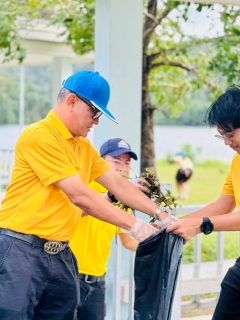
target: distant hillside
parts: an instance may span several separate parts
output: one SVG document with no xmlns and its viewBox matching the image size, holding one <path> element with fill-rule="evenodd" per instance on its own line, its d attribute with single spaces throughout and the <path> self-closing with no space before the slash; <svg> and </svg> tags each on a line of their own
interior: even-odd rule
<svg viewBox="0 0 240 320">
<path fill-rule="evenodd" d="M 48 112 L 52 107 L 52 66 L 42 66 L 38 67 L 25 67 L 25 109 L 24 116 L 25 124 L 29 124 L 45 117 Z M 14 124 L 18 123 L 19 113 L 19 87 L 20 67 L 2 68 L 0 70 L 0 125 L 5 124 Z M 80 70 L 85 66 L 80 66 L 74 65 L 74 73 Z M 90 69 L 91 67 L 84 67 Z"/>
<path fill-rule="evenodd" d="M 177 118 L 168 118 L 162 113 L 158 111 L 155 112 L 154 119 L 154 123 L 157 125 L 173 125 L 196 126 L 202 126 L 206 125 L 204 122 L 205 113 L 212 102 L 208 97 L 207 93 L 199 91 L 198 92 L 192 93 L 190 101 L 187 104 L 187 108 L 181 112 Z"/>
<path fill-rule="evenodd" d="M 51 92 L 52 88 L 51 77 L 52 68 L 49 66 L 43 67 L 25 67 L 25 123 L 28 124 L 37 121 L 46 116 L 51 107 Z M 20 68 L 1 68 L 0 71 L 0 124 L 13 124 L 18 123 L 19 103 L 19 78 Z"/>
</svg>

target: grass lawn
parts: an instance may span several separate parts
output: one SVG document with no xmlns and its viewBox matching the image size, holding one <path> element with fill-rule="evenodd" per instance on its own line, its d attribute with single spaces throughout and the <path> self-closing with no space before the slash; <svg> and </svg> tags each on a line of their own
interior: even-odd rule
<svg viewBox="0 0 240 320">
<path fill-rule="evenodd" d="M 223 163 L 219 161 L 208 160 L 201 164 L 195 164 L 194 174 L 189 181 L 190 191 L 188 200 L 177 200 L 177 202 L 180 206 L 195 204 L 208 204 L 216 200 L 220 195 L 223 184 L 230 167 L 230 164 Z M 171 183 L 173 187 L 172 195 L 177 196 L 177 192 L 175 184 L 175 175 L 177 170 L 177 166 L 164 160 L 159 160 L 157 163 L 158 175 L 160 182 L 167 183 Z M 211 235 L 207 236 L 202 235 L 202 253 L 201 257 L 202 261 L 214 261 L 217 257 L 217 233 L 212 233 Z M 224 235 L 225 239 L 224 244 L 224 249 L 225 259 L 234 259 L 238 257 L 239 232 L 225 232 Z M 194 238 L 188 244 L 184 246 L 183 253 L 183 263 L 189 263 L 193 262 L 194 244 Z"/>
<path fill-rule="evenodd" d="M 221 192 L 222 186 L 224 182 L 230 167 L 230 165 L 217 161 L 208 160 L 201 164 L 196 164 L 193 175 L 189 181 L 190 191 L 188 200 L 180 200 L 177 202 L 181 205 L 200 204 L 207 204 L 216 200 L 219 196 Z M 157 163 L 158 177 L 160 182 L 171 183 L 173 187 L 173 195 L 177 196 L 177 192 L 175 182 L 175 178 L 177 167 L 174 163 L 169 163 L 163 160 L 159 160 Z"/>
</svg>

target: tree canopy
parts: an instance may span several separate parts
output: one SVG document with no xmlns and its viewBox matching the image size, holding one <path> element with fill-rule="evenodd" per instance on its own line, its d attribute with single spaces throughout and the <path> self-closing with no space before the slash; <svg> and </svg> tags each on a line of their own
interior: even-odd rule
<svg viewBox="0 0 240 320">
<path fill-rule="evenodd" d="M 239 42 L 240 26 L 239 14 L 240 8 L 236 6 L 194 4 L 167 0 L 145 0 L 143 8 L 144 25 L 143 23 L 142 104 L 142 172 L 145 167 L 154 167 L 155 160 L 153 134 L 153 119 L 155 111 L 160 111 L 166 116 L 171 118 L 179 115 L 180 111 L 187 107 L 193 108 L 190 97 L 194 91 L 204 90 L 204 95 L 208 95 L 210 100 L 221 94 L 229 84 L 239 82 L 240 55 L 239 54 L 240 46 Z M 8 0 L 0 5 L 0 28 L 1 34 L 0 47 L 5 53 L 6 59 L 18 58 L 21 62 L 24 58 L 24 49 L 21 45 L 18 30 L 29 27 L 32 22 L 44 19 L 49 24 L 62 24 L 65 28 L 66 41 L 77 53 L 82 54 L 94 49 L 94 28 L 95 0 L 31 0 L 27 1 Z M 192 31 L 194 24 L 194 20 L 190 25 L 193 11 L 196 21 L 202 13 L 209 21 L 209 32 L 202 37 Z M 210 33 L 216 25 L 221 27 L 220 32 Z"/>
</svg>

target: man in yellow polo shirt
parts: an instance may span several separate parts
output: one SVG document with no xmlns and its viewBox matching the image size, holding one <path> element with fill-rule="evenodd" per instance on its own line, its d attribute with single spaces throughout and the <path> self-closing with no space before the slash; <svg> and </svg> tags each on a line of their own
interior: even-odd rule
<svg viewBox="0 0 240 320">
<path fill-rule="evenodd" d="M 110 95 L 110 88 L 108 82 L 96 72 L 82 71 L 68 77 L 59 93 L 55 107 L 49 113 L 46 118 L 27 127 L 20 136 L 16 144 L 14 165 L 11 180 L 0 210 L 0 320 L 14 319 L 29 320 L 65 320 L 76 319 L 76 311 L 79 301 L 79 292 L 78 271 L 75 258 L 68 246 L 68 242 L 72 238 L 83 210 L 88 214 L 128 230 L 135 239 L 140 242 L 156 232 L 155 228 L 113 206 L 86 185 L 95 180 L 103 185 L 119 199 L 124 203 L 133 208 L 162 219 L 168 216 L 166 212 L 161 210 L 142 192 L 127 180 L 114 171 L 92 146 L 86 137 L 91 128 L 99 123 L 99 118 L 102 113 L 115 122 L 117 121 L 107 108 Z"/>
<path fill-rule="evenodd" d="M 78 312 L 78 319 L 91 320 L 103 320 L 106 312 L 105 303 L 105 275 L 107 268 L 107 263 L 109 258 L 112 240 L 118 232 L 124 247 L 131 250 L 136 251 L 138 243 L 130 237 L 130 235 L 115 226 L 88 215 L 81 218 L 76 232 L 70 242 L 70 246 L 77 259 L 78 263 L 80 287 L 80 306 Z M 106 141 L 101 147 L 100 152 L 101 156 L 106 160 L 113 170 L 120 173 L 125 176 L 129 176 L 131 172 L 131 158 L 137 160 L 137 155 L 131 149 L 129 144 L 121 138 L 117 138 Z M 113 195 L 109 194 L 108 190 L 98 183 L 94 181 L 90 183 L 89 187 L 103 196 L 108 202 L 115 202 L 117 201 Z M 143 179 L 138 179 L 129 180 L 139 187 L 143 191 L 148 192 L 149 190 L 143 185 L 148 183 Z"/>
<path fill-rule="evenodd" d="M 233 85 L 214 102 L 211 105 L 207 111 L 205 118 L 205 122 L 211 126 L 216 128 L 217 132 L 215 137 L 220 139 L 235 152 L 233 159 L 219 198 L 205 207 L 178 220 L 173 225 L 168 227 L 167 232 L 172 232 L 181 236 L 187 241 L 201 232 L 207 236 L 213 232 L 224 231 L 240 231 L 240 138 L 240 87 Z M 221 290 L 220 295 L 212 320 L 240 320 L 240 307 L 239 303 L 240 297 L 240 258 L 239 256 L 234 265 L 227 272 L 221 284 Z M 211 178 L 208 183 L 216 183 Z M 237 207 L 237 211 L 233 210 Z"/>
</svg>

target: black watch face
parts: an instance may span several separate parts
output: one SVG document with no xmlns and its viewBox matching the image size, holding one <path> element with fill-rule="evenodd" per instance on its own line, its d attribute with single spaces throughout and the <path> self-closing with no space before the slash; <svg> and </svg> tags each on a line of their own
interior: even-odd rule
<svg viewBox="0 0 240 320">
<path fill-rule="evenodd" d="M 202 228 L 202 232 L 206 235 L 210 234 L 213 230 L 213 224 L 210 222 L 205 222 L 204 224 L 203 222 Z"/>
</svg>

